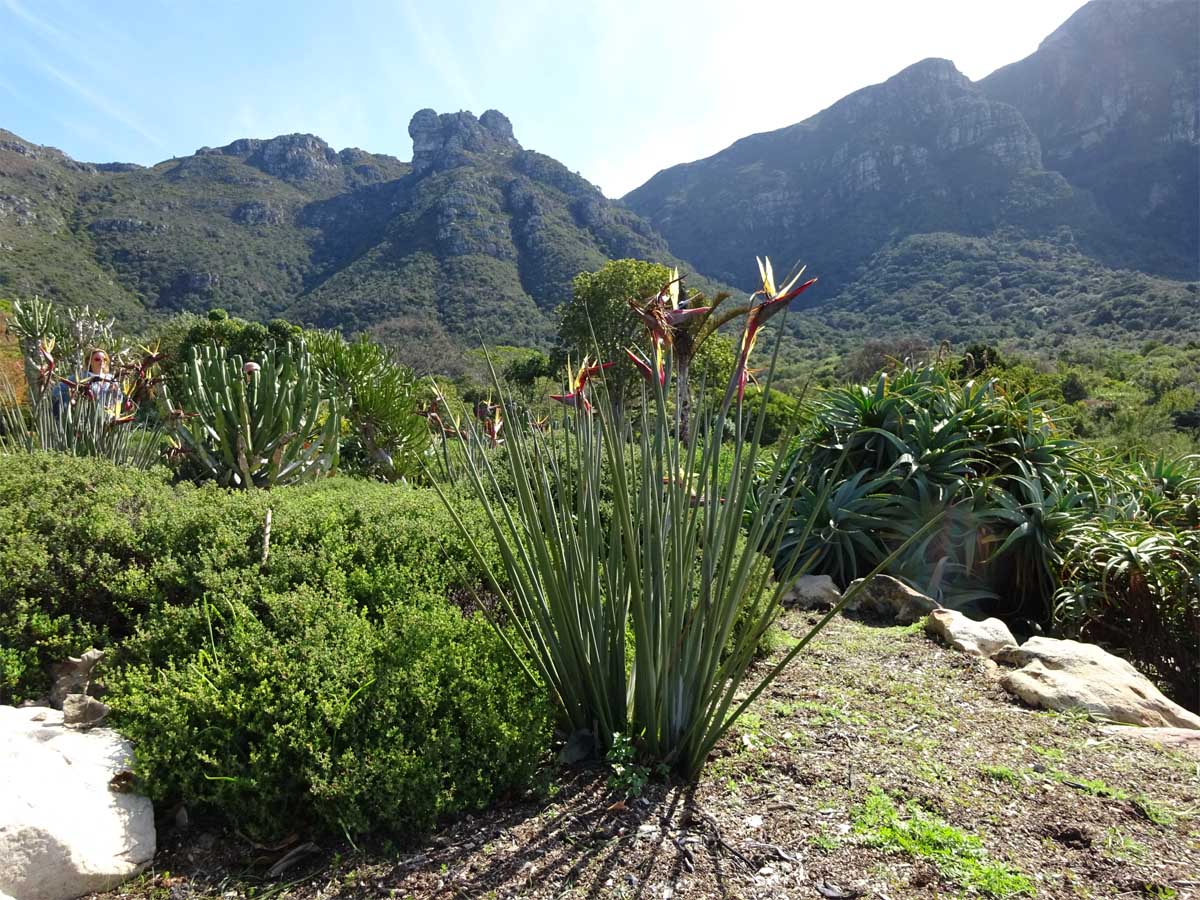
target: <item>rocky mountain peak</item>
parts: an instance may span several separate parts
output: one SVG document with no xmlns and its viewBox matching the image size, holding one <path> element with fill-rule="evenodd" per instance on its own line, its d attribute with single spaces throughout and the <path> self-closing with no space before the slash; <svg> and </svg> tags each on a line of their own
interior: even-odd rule
<svg viewBox="0 0 1200 900">
<path fill-rule="evenodd" d="M 501 154 L 509 155 L 523 149 L 514 136 L 511 121 L 498 110 L 486 110 L 479 119 L 469 111 L 439 114 L 431 109 L 423 109 L 414 114 L 409 125 L 409 133 L 413 141 L 412 169 L 417 175 L 434 170 L 442 170 L 464 165 L 477 155 Z"/>
<path fill-rule="evenodd" d="M 1180 6 L 1180 0 L 1093 0 L 1078 10 L 1040 43 L 1039 50 L 1060 46 L 1064 48 L 1097 39 L 1119 39 L 1117 32 L 1136 26 L 1147 13 L 1154 14 L 1173 5 Z"/>
<path fill-rule="evenodd" d="M 278 136 L 267 140 L 250 138 L 238 139 L 225 146 L 214 149 L 205 147 L 198 150 L 195 156 L 219 155 L 240 157 L 247 163 L 272 176 L 286 181 L 297 182 L 326 176 L 339 168 L 339 156 L 324 140 L 312 134 L 292 134 Z"/>
<path fill-rule="evenodd" d="M 319 178 L 330 174 L 339 168 L 339 155 L 320 138 L 311 134 L 292 134 L 278 136 L 268 140 L 250 139 L 240 139 L 216 151 L 223 154 L 243 157 L 249 164 L 274 177 L 293 182 Z"/>
<path fill-rule="evenodd" d="M 250 161 L 269 174 L 285 180 L 304 180 L 330 173 L 338 169 L 339 161 L 337 153 L 320 138 L 310 134 L 293 134 L 276 137 L 267 141 Z"/>
<path fill-rule="evenodd" d="M 1200 240 L 1200 221 L 1196 213 L 1196 199 L 1200 194 L 1200 43 L 1200 5 L 1194 0 L 1091 0 L 1048 37 L 1030 57 L 999 69 L 978 83 L 985 95 L 1016 107 L 1040 139 L 1047 167 L 1061 173 L 1074 185 L 1090 193 L 1109 219 L 1114 242 L 1130 241 L 1134 234 L 1154 251 L 1153 271 L 1173 277 L 1195 278 L 1198 272 L 1196 248 Z M 1133 251 L 1129 263 L 1144 266 L 1146 257 Z"/>
<path fill-rule="evenodd" d="M 889 82 L 904 85 L 918 86 L 922 84 L 943 84 L 966 88 L 970 85 L 969 79 L 957 69 L 956 65 L 949 59 L 930 57 L 912 64 L 890 78 Z"/>
<path fill-rule="evenodd" d="M 810 139 L 823 132 L 845 142 L 835 158 L 861 158 L 857 154 L 870 153 L 881 162 L 886 157 L 910 156 L 908 168 L 926 168 L 934 161 L 939 169 L 947 154 L 965 151 L 977 153 L 1011 173 L 1041 166 L 1041 151 L 1036 137 L 1014 107 L 988 98 L 948 59 L 927 58 L 903 69 L 883 83 L 858 90 L 810 120 L 817 128 L 804 130 Z"/>
<path fill-rule="evenodd" d="M 89 172 L 97 171 L 92 164 L 78 162 L 56 148 L 34 144 L 23 139 L 11 132 L 0 128 L 0 153 L 6 153 L 18 158 L 23 158 L 27 161 L 44 160 L 56 163 L 78 171 Z"/>
<path fill-rule="evenodd" d="M 1200 143 L 1200 109 L 1195 88 L 1200 75 L 1200 55 L 1196 51 L 1196 36 L 1200 31 L 1200 6 L 1193 0 L 1092 0 L 1045 39 L 1033 55 L 994 72 L 979 83 L 986 94 L 1017 106 L 1040 136 L 1051 159 L 1060 162 L 1101 151 L 1100 145 L 1108 143 L 1121 147 Z"/>
</svg>

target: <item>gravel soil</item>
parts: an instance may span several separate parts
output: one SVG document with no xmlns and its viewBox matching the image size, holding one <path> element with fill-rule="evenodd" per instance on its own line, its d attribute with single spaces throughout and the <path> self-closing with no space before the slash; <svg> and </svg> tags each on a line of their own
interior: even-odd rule
<svg viewBox="0 0 1200 900">
<path fill-rule="evenodd" d="M 547 770 L 537 791 L 486 811 L 445 822 L 421 846 L 335 842 L 297 835 L 285 845 L 267 848 L 196 822 L 160 828 L 160 854 L 145 875 L 102 897 L 171 900 L 194 898 L 691 898 L 911 898 L 1033 896 L 1045 898 L 1136 897 L 1179 900 L 1200 899 L 1200 760 L 1107 732 L 1084 717 L 1024 709 L 996 686 L 985 665 L 937 644 L 916 628 L 880 627 L 839 617 L 791 665 L 728 736 L 696 785 L 650 782 L 639 797 L 625 800 L 607 787 L 608 770 L 600 765 Z M 799 636 L 809 627 L 810 614 L 791 612 L 782 621 L 783 630 Z M 894 827 L 885 833 L 868 812 L 880 803 L 895 811 Z"/>
</svg>

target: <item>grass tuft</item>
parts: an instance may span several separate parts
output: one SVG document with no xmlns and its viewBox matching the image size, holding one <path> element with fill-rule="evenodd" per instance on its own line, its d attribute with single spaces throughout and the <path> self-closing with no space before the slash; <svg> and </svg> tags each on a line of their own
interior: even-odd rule
<svg viewBox="0 0 1200 900">
<path fill-rule="evenodd" d="M 941 874 L 966 888 L 999 898 L 1034 894 L 1033 882 L 1026 876 L 1003 863 L 989 858 L 979 838 L 967 833 L 911 802 L 901 810 L 888 794 L 876 787 L 852 815 L 852 826 L 865 845 L 896 853 L 903 853 L 932 862 Z"/>
</svg>

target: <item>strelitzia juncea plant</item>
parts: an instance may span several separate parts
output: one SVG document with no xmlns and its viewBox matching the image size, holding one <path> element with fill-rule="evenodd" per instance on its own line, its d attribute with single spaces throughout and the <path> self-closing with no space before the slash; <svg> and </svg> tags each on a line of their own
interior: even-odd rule
<svg viewBox="0 0 1200 900">
<path fill-rule="evenodd" d="M 743 353 L 718 405 L 683 431 L 668 331 L 650 335 L 662 341 L 661 370 L 647 361 L 639 368 L 646 380 L 638 413 L 616 415 L 603 387 L 603 364 L 586 361 L 559 399 L 567 408 L 560 426 L 547 432 L 512 428 L 504 453 L 469 452 L 466 478 L 484 506 L 500 550 L 502 569 L 494 572 L 482 551 L 475 554 L 508 620 L 499 633 L 550 689 L 569 732 L 591 734 L 600 753 L 611 747 L 614 734 L 630 734 L 647 761 L 668 766 L 686 778 L 697 777 L 707 757 L 738 716 L 825 625 L 832 611 L 765 673 L 749 675 L 759 641 L 780 612 L 783 596 L 811 561 L 797 558 L 775 578 L 767 561 L 785 536 L 796 483 L 794 453 L 759 459 L 765 408 L 749 409 L 743 394 L 749 354 L 760 324 L 792 299 L 764 279 L 764 288 L 751 298 L 744 326 Z M 443 497 L 467 539 L 473 540 L 447 493 Z M 483 439 L 471 430 L 460 439 L 482 445 Z"/>
</svg>

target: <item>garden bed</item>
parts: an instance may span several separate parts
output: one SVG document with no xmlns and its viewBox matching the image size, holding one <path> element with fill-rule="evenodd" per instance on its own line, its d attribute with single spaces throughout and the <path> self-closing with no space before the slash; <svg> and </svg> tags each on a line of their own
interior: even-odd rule
<svg viewBox="0 0 1200 900">
<path fill-rule="evenodd" d="M 538 791 L 445 823 L 419 845 L 328 843 L 298 833 L 285 845 L 266 848 L 229 834 L 165 809 L 158 856 L 150 872 L 104 897 L 115 898 L 612 897 L 774 897 L 805 898 L 984 896 L 1195 898 L 1200 895 L 1200 766 L 1194 758 L 1113 736 L 1082 717 L 1022 709 L 989 680 L 981 663 L 937 645 L 915 628 L 880 628 L 838 617 L 761 698 L 725 740 L 696 786 L 650 783 L 640 797 L 624 801 L 608 789 L 603 766 L 545 771 Z M 788 613 L 782 625 L 798 633 L 807 626 L 807 613 Z"/>
</svg>

